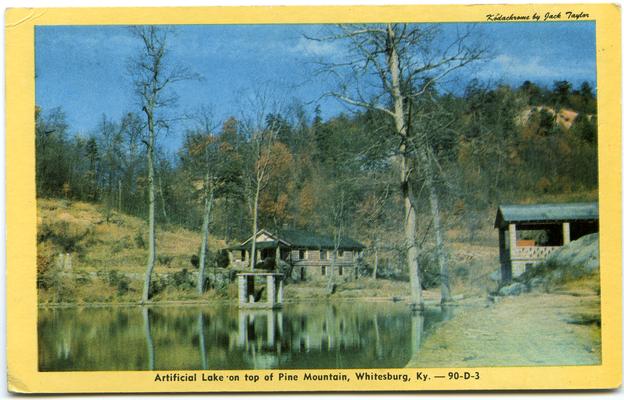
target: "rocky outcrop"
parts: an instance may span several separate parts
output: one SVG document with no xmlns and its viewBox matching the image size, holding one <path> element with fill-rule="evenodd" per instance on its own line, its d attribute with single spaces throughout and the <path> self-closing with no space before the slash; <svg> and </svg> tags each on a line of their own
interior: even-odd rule
<svg viewBox="0 0 624 400">
<path fill-rule="evenodd" d="M 502 296 L 513 296 L 536 289 L 542 289 L 588 276 L 596 274 L 600 269 L 599 254 L 599 233 L 584 236 L 558 249 L 552 253 L 541 263 L 527 271 L 512 283 L 499 289 L 497 295 Z"/>
</svg>

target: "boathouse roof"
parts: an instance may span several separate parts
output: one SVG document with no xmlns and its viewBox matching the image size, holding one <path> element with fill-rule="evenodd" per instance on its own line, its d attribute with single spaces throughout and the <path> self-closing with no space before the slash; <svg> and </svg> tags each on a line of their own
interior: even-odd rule
<svg viewBox="0 0 624 400">
<path fill-rule="evenodd" d="M 308 231 L 288 229 L 281 230 L 275 233 L 263 229 L 258 231 L 257 235 L 264 234 L 274 239 L 270 241 L 257 241 L 255 246 L 259 249 L 268 248 L 275 248 L 279 242 L 284 246 L 293 248 L 314 249 L 334 249 L 334 242 L 333 238 L 327 235 L 323 235 Z M 338 249 L 360 250 L 366 247 L 360 242 L 342 235 Z M 239 245 L 230 247 L 231 250 L 249 250 L 251 247 L 251 237 Z"/>
<path fill-rule="evenodd" d="M 561 203 L 539 204 L 507 205 L 500 205 L 497 212 L 495 223 L 495 228 L 503 228 L 510 223 L 522 222 L 526 223 L 535 222 L 542 223 L 549 222 L 576 221 L 587 220 L 585 221 L 598 220 L 598 206 L 597 202 L 585 202 L 583 203 Z"/>
</svg>

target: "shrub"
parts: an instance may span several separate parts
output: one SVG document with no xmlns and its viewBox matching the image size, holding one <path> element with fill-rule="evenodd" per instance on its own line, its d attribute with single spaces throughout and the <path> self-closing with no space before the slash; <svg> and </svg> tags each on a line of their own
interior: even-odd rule
<svg viewBox="0 0 624 400">
<path fill-rule="evenodd" d="M 141 232 L 137 232 L 137 233 L 134 238 L 135 243 L 137 247 L 137 248 L 144 249 L 146 248 L 146 243 Z"/>
<path fill-rule="evenodd" d="M 229 263 L 229 259 L 227 251 L 222 249 L 217 253 L 215 258 L 216 266 L 219 268 L 224 268 L 228 267 Z"/>
<path fill-rule="evenodd" d="M 70 214 L 62 213 L 56 217 L 51 223 L 45 223 L 41 225 L 38 239 L 41 241 L 46 240 L 50 240 L 56 245 L 62 248 L 65 253 L 80 252 L 82 249 L 82 241 L 89 238 L 92 233 L 92 224 L 88 221 L 76 218 Z"/>
<path fill-rule="evenodd" d="M 132 247 L 132 243 L 129 237 L 125 237 L 123 238 L 118 240 L 113 243 L 112 247 L 112 251 L 116 253 L 121 251 L 125 249 L 128 249 Z"/>
<path fill-rule="evenodd" d="M 114 269 L 107 271 L 98 270 L 97 274 L 103 281 L 111 287 L 116 289 L 118 295 L 122 295 L 126 294 L 129 290 L 130 283 L 130 279 L 125 274 L 118 271 Z"/>
<path fill-rule="evenodd" d="M 40 288 L 47 289 L 51 286 L 50 277 L 50 272 L 54 267 L 54 256 L 50 247 L 51 246 L 38 246 L 37 253 L 37 287 Z"/>
<path fill-rule="evenodd" d="M 191 263 L 195 269 L 199 267 L 199 257 L 197 255 L 193 254 L 190 259 Z"/>
<path fill-rule="evenodd" d="M 173 273 L 170 278 L 171 285 L 179 289 L 185 290 L 189 290 L 194 288 L 195 284 L 195 280 L 193 279 L 193 275 L 185 268 L 180 271 Z"/>
<path fill-rule="evenodd" d="M 164 291 L 167 286 L 167 279 L 159 274 L 155 274 L 152 279 L 151 282 L 149 292 L 149 296 L 152 297 Z"/>
<path fill-rule="evenodd" d="M 89 284 L 91 281 L 91 277 L 88 272 L 87 272 L 83 270 L 81 271 L 76 271 L 74 275 L 74 280 L 76 284 L 85 285 L 85 284 Z"/>
<path fill-rule="evenodd" d="M 67 274 L 63 273 L 55 264 L 47 272 L 44 278 L 46 286 L 52 295 L 51 297 L 53 302 L 58 303 L 72 303 L 75 299 L 75 289 L 70 280 Z"/>
<path fill-rule="evenodd" d="M 130 281 L 127 277 L 124 276 L 124 278 L 119 280 L 117 283 L 116 287 L 118 295 L 125 295 L 127 292 L 128 294 Z"/>
<path fill-rule="evenodd" d="M 440 284 L 440 280 L 439 269 L 437 263 L 437 258 L 433 249 L 421 252 L 418 257 L 419 269 L 419 273 L 421 282 L 421 286 L 425 289 L 438 287 Z"/>
<path fill-rule="evenodd" d="M 159 264 L 169 267 L 170 267 L 171 263 L 172 259 L 173 261 L 173 256 L 165 255 L 157 255 L 157 259 Z"/>
</svg>

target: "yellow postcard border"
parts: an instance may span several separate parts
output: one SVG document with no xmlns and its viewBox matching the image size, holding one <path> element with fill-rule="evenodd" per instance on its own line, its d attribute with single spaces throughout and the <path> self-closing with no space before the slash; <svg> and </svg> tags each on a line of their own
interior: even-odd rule
<svg viewBox="0 0 624 400">
<path fill-rule="evenodd" d="M 621 65 L 620 8 L 612 4 L 539 4 L 534 5 L 352 6 L 294 7 L 242 7 L 11 9 L 6 11 L 6 143 L 7 325 L 8 386 L 11 391 L 48 393 L 97 392 L 180 392 L 351 391 L 527 389 L 575 389 L 612 388 L 621 385 L 621 340 L 622 336 L 621 291 L 621 106 Z M 526 15 L 560 12 L 585 12 L 596 24 L 599 155 L 599 182 L 602 338 L 602 366 L 387 369 L 376 371 L 445 373 L 451 370 L 480 370 L 480 380 L 436 381 L 423 383 L 379 382 L 360 383 L 353 379 L 349 382 L 273 382 L 265 380 L 273 371 L 222 371 L 229 375 L 258 374 L 261 380 L 255 384 L 242 380 L 236 383 L 176 382 L 155 383 L 153 371 L 111 372 L 38 372 L 37 365 L 36 223 L 34 141 L 34 25 L 158 24 L 239 24 L 369 22 L 487 22 L 487 13 Z M 301 375 L 307 371 L 297 370 L 281 371 Z M 355 370 L 343 370 L 349 375 Z"/>
</svg>

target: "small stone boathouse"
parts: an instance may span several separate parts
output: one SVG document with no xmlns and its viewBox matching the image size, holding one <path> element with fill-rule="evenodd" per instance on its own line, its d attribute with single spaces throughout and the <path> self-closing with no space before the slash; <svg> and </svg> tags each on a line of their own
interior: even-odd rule
<svg viewBox="0 0 624 400">
<path fill-rule="evenodd" d="M 520 275 L 540 262 L 544 260 L 547 256 L 560 247 L 587 234 L 598 232 L 598 204 L 594 202 L 582 203 L 507 205 L 499 205 L 494 226 L 499 230 L 499 249 L 501 268 L 501 278 L 503 282 L 509 282 L 512 278 Z"/>
<path fill-rule="evenodd" d="M 239 308 L 268 308 L 270 309 L 281 308 L 283 303 L 283 274 L 279 273 L 265 272 L 254 272 L 245 273 L 238 273 L 238 280 Z M 267 285 L 257 291 L 255 287 L 263 284 Z"/>
</svg>

